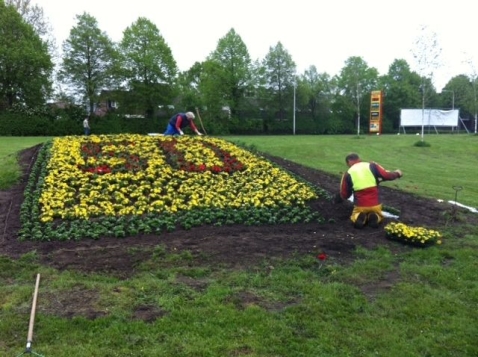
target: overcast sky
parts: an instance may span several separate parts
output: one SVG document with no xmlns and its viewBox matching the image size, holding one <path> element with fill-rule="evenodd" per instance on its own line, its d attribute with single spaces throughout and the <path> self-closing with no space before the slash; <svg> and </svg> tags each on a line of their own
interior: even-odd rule
<svg viewBox="0 0 478 357">
<path fill-rule="evenodd" d="M 386 74 L 391 63 L 396 59 L 406 59 L 413 70 L 418 71 L 413 55 L 417 48 L 414 44 L 421 34 L 420 28 L 426 25 L 430 32 L 435 32 L 442 51 L 441 58 L 442 66 L 435 71 L 434 84 L 439 92 L 452 76 L 460 74 L 472 74 L 478 66 L 478 48 L 476 44 L 475 11 L 471 1 L 465 0 L 444 1 L 430 0 L 377 1 L 365 0 L 296 0 L 292 1 L 276 0 L 120 0 L 32 0 L 43 8 L 45 15 L 51 24 L 59 47 L 68 36 L 72 27 L 76 25 L 76 16 L 85 12 L 96 18 L 100 29 L 116 42 L 121 40 L 123 31 L 140 17 L 144 17 L 155 23 L 171 50 L 180 70 L 186 70 L 197 61 L 201 62 L 215 49 L 220 38 L 224 37 L 232 27 L 241 38 L 247 47 L 252 60 L 263 59 L 271 47 L 281 42 L 296 63 L 299 74 L 313 64 L 319 72 L 326 72 L 332 76 L 339 73 L 347 59 L 352 56 L 362 57 L 370 67 L 375 67 L 381 75 Z M 468 63 L 471 58 L 473 65 Z"/>
</svg>

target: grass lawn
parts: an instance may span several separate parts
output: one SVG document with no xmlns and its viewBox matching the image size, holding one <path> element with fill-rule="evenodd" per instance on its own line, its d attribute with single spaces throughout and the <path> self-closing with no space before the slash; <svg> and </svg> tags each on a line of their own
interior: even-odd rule
<svg viewBox="0 0 478 357">
<path fill-rule="evenodd" d="M 140 263 L 135 274 L 125 280 L 111 275 L 54 269 L 41 264 L 35 250 L 17 259 L 0 256 L 0 356 L 15 356 L 24 351 L 36 274 L 42 274 L 40 299 L 43 303 L 36 316 L 33 350 L 45 356 L 139 356 L 212 357 L 237 356 L 260 357 L 358 356 L 419 357 L 478 356 L 478 313 L 476 307 L 478 303 L 478 228 L 473 226 L 443 227 L 448 241 L 440 246 L 412 249 L 406 254 L 396 255 L 384 248 L 373 251 L 357 249 L 355 262 L 346 266 L 332 264 L 320 270 L 314 257 L 301 257 L 276 262 L 273 268 L 263 266 L 231 271 L 220 266 L 200 267 L 192 265 L 188 252 L 166 253 L 159 241 L 150 258 Z M 475 184 L 476 176 L 478 135 L 429 135 L 425 138 L 432 146 L 423 148 L 412 146 L 419 139 L 414 135 L 353 136 L 302 136 L 224 137 L 231 141 L 338 175 L 346 169 L 343 157 L 351 151 L 357 151 L 364 160 L 375 160 L 390 170 L 401 168 L 405 177 L 389 184 L 403 190 L 430 197 L 454 200 L 454 186 L 460 186 L 458 202 L 478 207 L 478 189 Z M 19 178 L 15 152 L 44 141 L 49 138 L 0 138 L 0 190 L 8 187 Z M 390 275 L 397 275 L 396 283 L 384 289 L 377 289 L 372 296 L 364 294 L 358 282 L 379 286 L 383 278 Z M 98 318 L 88 318 L 88 311 L 74 311 L 73 319 L 65 312 L 78 300 L 86 301 Z M 161 317 L 148 322 L 135 317 L 137 306 L 148 306 Z"/>
<path fill-rule="evenodd" d="M 20 138 L 14 137 L 0 137 L 0 167 L 2 168 L 0 171 L 0 189 L 5 189 L 17 181 L 20 173 L 17 161 L 16 154 L 20 150 L 31 147 L 50 139 L 49 137 L 24 137 Z"/>
<path fill-rule="evenodd" d="M 388 184 L 401 190 L 448 201 L 455 199 L 455 187 L 461 187 L 457 201 L 466 205 L 478 207 L 478 186 L 476 182 L 476 169 L 478 165 L 478 136 L 465 134 L 454 135 L 434 134 L 425 135 L 425 140 L 431 147 L 417 147 L 413 145 L 421 139 L 418 135 L 401 135 L 364 135 L 359 138 L 355 136 L 231 136 L 226 139 L 305 165 L 338 175 L 346 171 L 345 156 L 351 152 L 357 152 L 365 161 L 376 161 L 389 170 L 401 169 L 405 175 L 401 179 Z"/>
</svg>

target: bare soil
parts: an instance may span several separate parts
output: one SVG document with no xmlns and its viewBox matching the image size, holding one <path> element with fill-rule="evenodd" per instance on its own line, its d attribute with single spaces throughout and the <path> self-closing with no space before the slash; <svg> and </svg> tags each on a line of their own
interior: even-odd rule
<svg viewBox="0 0 478 357">
<path fill-rule="evenodd" d="M 0 191 L 0 255 L 16 259 L 28 252 L 35 251 L 40 263 L 61 270 L 69 269 L 87 273 L 95 272 L 113 275 L 125 279 L 134 275 L 139 263 L 145 262 L 153 256 L 155 248 L 159 246 L 167 253 L 188 252 L 193 257 L 187 261 L 190 266 L 206 266 L 211 268 L 232 269 L 271 268 L 270 262 L 295 256 L 326 254 L 328 261 L 338 264 L 350 264 L 356 257 L 355 251 L 358 246 L 371 250 L 384 246 L 396 254 L 402 254 L 413 249 L 427 249 L 406 246 L 386 239 L 383 227 L 389 219 L 377 229 L 366 227 L 360 230 L 353 227 L 349 219 L 353 204 L 347 201 L 338 204 L 324 196 L 311 203 L 312 208 L 318 211 L 324 219 L 324 223 L 290 224 L 259 226 L 229 225 L 220 227 L 207 225 L 187 230 L 181 229 L 168 233 L 121 238 L 104 237 L 98 240 L 87 239 L 78 241 L 54 242 L 20 242 L 17 238 L 20 222 L 19 218 L 25 185 L 40 146 L 36 146 L 21 152 L 19 157 L 24 172 L 20 183 L 8 190 Z M 460 211 L 460 220 L 455 219 L 457 214 L 456 207 L 394 189 L 393 182 L 387 182 L 388 186 L 382 184 L 381 189 L 382 202 L 388 207 L 392 207 L 400 211 L 400 221 L 412 225 L 438 229 L 445 225 L 478 224 L 478 215 Z M 92 304 L 98 297 L 98 293 L 78 287 L 74 294 L 55 296 L 54 302 L 39 307 L 41 312 L 69 318 L 80 315 L 91 319 L 104 316 L 105 312 L 92 309 Z M 276 157 L 264 155 L 268 159 L 297 176 L 323 189 L 332 195 L 338 191 L 340 173 L 332 175 Z M 378 292 L 393 286 L 399 278 L 398 272 L 392 272 L 380 281 L 360 287 L 370 299 Z M 153 306 L 138 306 L 134 312 L 133 318 L 149 322 L 161 317 L 165 312 Z M 183 275 L 178 282 L 200 290 L 206 288 L 202 282 Z M 239 306 L 245 305 L 258 297 L 237 296 Z"/>
<path fill-rule="evenodd" d="M 19 218 L 24 189 L 29 173 L 40 146 L 36 146 L 20 152 L 20 159 L 24 173 L 20 183 L 8 190 L 0 191 L 0 254 L 14 258 L 34 250 L 40 258 L 42 263 L 60 269 L 75 269 L 87 272 L 103 272 L 125 277 L 135 273 L 135 265 L 149 258 L 154 247 L 161 245 L 171 252 L 189 251 L 193 256 L 194 264 L 213 264 L 236 269 L 258 265 L 275 258 L 286 258 L 295 255 L 303 255 L 324 253 L 337 263 L 347 263 L 354 259 L 354 250 L 359 246 L 369 249 L 385 246 L 398 253 L 412 248 L 387 240 L 382 226 L 377 229 L 367 227 L 356 230 L 348 219 L 353 205 L 348 200 L 338 204 L 325 197 L 321 197 L 310 204 L 326 219 L 324 223 L 287 224 L 260 226 L 231 225 L 219 227 L 215 226 L 203 226 L 187 230 L 179 229 L 173 232 L 156 235 L 145 235 L 122 238 L 105 237 L 98 240 L 87 240 L 60 242 L 21 242 L 17 240 L 17 232 L 20 227 Z M 430 199 L 420 197 L 391 188 L 392 181 L 381 186 L 381 195 L 384 205 L 400 210 L 400 221 L 411 225 L 438 228 L 445 224 L 449 224 L 453 206 Z M 313 169 L 276 157 L 264 156 L 299 177 L 333 194 L 338 190 L 340 175 L 333 175 Z M 476 216 L 467 214 L 466 218 L 477 221 Z"/>
</svg>

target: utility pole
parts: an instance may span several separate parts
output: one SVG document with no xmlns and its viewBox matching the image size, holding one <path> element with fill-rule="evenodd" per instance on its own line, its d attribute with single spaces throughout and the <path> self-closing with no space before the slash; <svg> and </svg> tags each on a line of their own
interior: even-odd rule
<svg viewBox="0 0 478 357">
<path fill-rule="evenodd" d="M 475 118 L 475 122 L 474 133 L 477 134 L 477 130 L 478 124 L 477 126 L 478 121 L 477 108 L 477 101 L 476 84 L 476 76 L 474 79 L 474 86 L 473 84 L 474 92 L 474 100 Z"/>
<path fill-rule="evenodd" d="M 360 84 L 358 81 L 357 86 L 357 136 L 360 136 Z"/>
<path fill-rule="evenodd" d="M 423 78 L 422 79 L 422 86 L 421 84 L 420 89 L 422 96 L 422 119 L 421 138 L 422 143 L 424 140 L 424 118 L 425 100 L 425 86 Z"/>
<path fill-rule="evenodd" d="M 295 76 L 294 78 L 293 95 L 293 135 L 295 135 L 296 131 L 296 88 L 297 84 Z"/>
<path fill-rule="evenodd" d="M 473 87 L 473 91 L 474 97 L 473 96 L 474 111 L 475 111 L 474 115 L 475 123 L 474 128 L 474 132 L 475 136 L 477 134 L 478 124 L 477 102 L 477 87 L 476 89 L 477 83 L 477 72 L 475 67 L 471 58 L 470 57 L 467 61 L 471 68 L 471 73 L 469 77 L 471 81 Z"/>
<path fill-rule="evenodd" d="M 477 134 L 477 129 L 478 125 L 477 127 L 478 120 L 478 116 L 476 112 L 475 113 L 475 124 L 474 133 Z"/>
<path fill-rule="evenodd" d="M 477 108 L 477 99 L 476 80 L 476 74 L 474 74 L 473 79 L 473 83 L 472 81 L 473 86 L 474 96 L 474 112 L 475 110 L 474 119 L 475 117 L 474 133 L 477 134 L 477 125 L 478 121 Z"/>
</svg>

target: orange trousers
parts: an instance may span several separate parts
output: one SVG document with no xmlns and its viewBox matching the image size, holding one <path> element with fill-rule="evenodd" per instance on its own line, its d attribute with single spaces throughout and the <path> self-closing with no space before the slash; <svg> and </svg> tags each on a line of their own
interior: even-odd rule
<svg viewBox="0 0 478 357">
<path fill-rule="evenodd" d="M 363 212 L 367 214 L 372 212 L 377 214 L 379 218 L 379 219 L 378 223 L 382 222 L 384 218 L 382 211 L 382 204 L 377 205 L 369 207 L 362 207 L 354 206 L 352 213 L 350 217 L 351 220 L 354 224 L 357 219 L 358 215 Z"/>
</svg>

